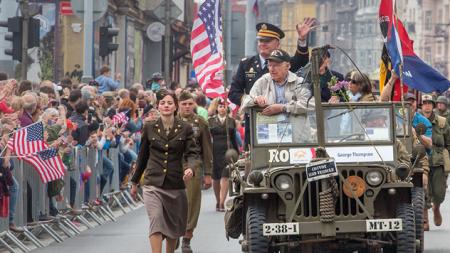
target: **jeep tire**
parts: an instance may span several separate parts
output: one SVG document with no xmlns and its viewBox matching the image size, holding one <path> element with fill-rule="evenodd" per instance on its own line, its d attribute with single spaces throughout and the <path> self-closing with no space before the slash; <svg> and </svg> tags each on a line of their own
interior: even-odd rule
<svg viewBox="0 0 450 253">
<path fill-rule="evenodd" d="M 423 188 L 419 187 L 416 187 L 412 188 L 412 199 L 415 215 L 416 240 L 420 240 L 420 245 L 417 245 L 416 253 L 423 253 L 424 251 L 424 214 L 425 200 L 425 196 Z"/>
<path fill-rule="evenodd" d="M 247 223 L 246 227 L 246 231 L 248 250 L 249 253 L 266 253 L 270 252 L 269 249 L 269 241 L 267 237 L 263 236 L 263 225 L 266 220 L 266 213 L 263 207 L 259 206 L 252 206 L 254 205 L 248 207 L 246 215 L 246 219 Z"/>
<path fill-rule="evenodd" d="M 395 252 L 400 253 L 416 253 L 416 245 L 415 216 L 414 207 L 409 203 L 400 203 L 397 208 L 396 217 L 402 219 L 402 226 L 403 230 L 397 232 L 397 243 Z"/>
</svg>

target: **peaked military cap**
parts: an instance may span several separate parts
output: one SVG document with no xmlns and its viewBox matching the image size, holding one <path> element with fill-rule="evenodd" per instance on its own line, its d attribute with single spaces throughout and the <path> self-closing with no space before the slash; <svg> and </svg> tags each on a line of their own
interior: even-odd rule
<svg viewBox="0 0 450 253">
<path fill-rule="evenodd" d="M 258 23 L 256 26 L 257 33 L 257 37 L 258 39 L 263 38 L 275 38 L 279 40 L 285 37 L 285 35 L 283 31 L 278 27 L 269 23 L 262 22 L 264 23 Z"/>
</svg>

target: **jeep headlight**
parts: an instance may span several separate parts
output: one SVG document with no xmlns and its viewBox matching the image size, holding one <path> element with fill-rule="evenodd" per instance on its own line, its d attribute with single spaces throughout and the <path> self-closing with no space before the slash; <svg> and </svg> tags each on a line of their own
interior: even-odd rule
<svg viewBox="0 0 450 253">
<path fill-rule="evenodd" d="M 291 177 L 289 175 L 285 174 L 280 174 L 282 175 L 278 175 L 275 180 L 275 184 L 278 189 L 284 191 L 288 189 L 292 186 L 293 182 Z"/>
<path fill-rule="evenodd" d="M 377 171 L 371 171 L 367 173 L 365 178 L 367 183 L 371 186 L 375 187 L 380 185 L 381 184 L 383 180 L 383 176 L 381 172 Z"/>
</svg>

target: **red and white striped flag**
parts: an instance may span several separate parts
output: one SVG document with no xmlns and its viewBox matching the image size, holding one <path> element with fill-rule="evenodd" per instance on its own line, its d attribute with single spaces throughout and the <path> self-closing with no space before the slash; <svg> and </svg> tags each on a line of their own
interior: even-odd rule
<svg viewBox="0 0 450 253">
<path fill-rule="evenodd" d="M 120 112 L 122 113 L 119 113 L 113 116 L 112 121 L 113 125 L 119 124 L 126 123 L 128 122 L 129 118 L 127 117 L 125 112 Z"/>
<path fill-rule="evenodd" d="M 225 92 L 222 82 L 224 68 L 222 31 L 222 22 L 220 0 L 206 0 L 199 6 L 198 13 L 194 21 L 191 36 L 191 53 L 197 81 L 202 88 L 206 96 L 213 98 L 220 96 Z"/>
<path fill-rule="evenodd" d="M 33 124 L 26 127 L 20 129 L 15 132 L 12 138 L 8 142 L 8 148 L 12 151 L 18 156 L 22 156 L 42 151 L 48 148 L 48 145 L 44 141 L 44 127 L 42 122 L 38 122 Z"/>
<path fill-rule="evenodd" d="M 63 177 L 65 172 L 66 168 L 59 155 L 57 150 L 54 148 L 51 148 L 32 154 L 23 157 L 23 159 L 32 165 L 38 173 L 43 183 L 47 183 Z"/>
</svg>

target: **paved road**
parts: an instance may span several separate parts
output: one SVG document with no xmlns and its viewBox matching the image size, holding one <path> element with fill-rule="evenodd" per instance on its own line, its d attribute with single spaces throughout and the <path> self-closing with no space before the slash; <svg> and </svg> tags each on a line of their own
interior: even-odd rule
<svg viewBox="0 0 450 253">
<path fill-rule="evenodd" d="M 61 244 L 52 243 L 49 247 L 33 251 L 37 253 L 74 253 L 85 252 L 108 253 L 131 253 L 150 252 L 149 244 L 147 235 L 148 227 L 148 222 L 144 207 L 118 218 L 116 223 L 108 223 L 90 230 L 85 231 L 80 235 L 71 239 L 67 239 Z M 217 213 L 215 210 L 215 202 L 212 190 L 209 190 L 203 193 L 203 199 L 201 217 L 200 217 L 198 229 L 192 242 L 192 247 L 196 253 L 221 253 L 240 252 L 240 246 L 237 240 L 232 240 L 228 242 L 225 237 L 223 222 L 223 213 Z"/>
<path fill-rule="evenodd" d="M 148 223 L 144 207 L 140 209 L 119 218 L 116 223 L 109 223 L 91 230 L 85 231 L 78 237 L 71 239 L 66 239 L 64 243 L 60 244 L 55 243 L 46 248 L 37 250 L 32 252 L 41 253 L 63 252 L 66 253 L 93 252 L 102 253 L 120 253 L 125 252 L 129 253 L 150 252 L 147 237 L 147 229 Z M 204 193 L 201 217 L 199 223 L 199 228 L 196 233 L 196 236 L 192 242 L 192 246 L 196 253 L 221 253 L 240 252 L 240 246 L 236 240 L 227 242 L 224 235 L 223 222 L 223 214 L 215 212 L 214 208 L 215 204 L 214 198 L 211 190 Z M 444 224 L 440 227 L 431 226 L 431 230 L 425 234 L 426 240 L 425 253 L 450 253 L 450 202 L 448 199 L 442 209 L 444 217 Z M 450 197 L 450 190 L 447 190 L 447 196 Z M 430 215 L 431 222 L 433 217 Z"/>
</svg>

